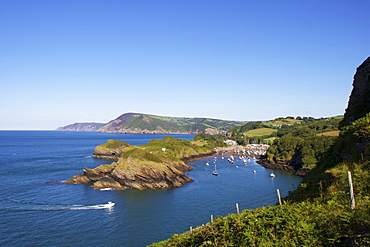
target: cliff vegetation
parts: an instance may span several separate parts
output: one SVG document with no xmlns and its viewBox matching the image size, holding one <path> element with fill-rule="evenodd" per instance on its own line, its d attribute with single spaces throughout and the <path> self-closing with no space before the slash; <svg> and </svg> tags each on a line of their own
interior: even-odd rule
<svg viewBox="0 0 370 247">
<path fill-rule="evenodd" d="M 370 64 L 369 57 L 357 70 L 354 82 L 354 86 L 344 120 L 341 123 L 341 130 L 338 137 L 322 136 L 317 136 L 317 128 L 311 125 L 279 133 L 284 133 L 279 140 L 269 152 L 269 159 L 300 159 L 304 162 L 311 163 L 316 162 L 315 166 L 310 169 L 297 190 L 290 192 L 289 196 L 284 199 L 282 205 L 245 210 L 238 214 L 232 214 L 224 217 L 220 216 L 213 221 L 183 234 L 176 234 L 169 239 L 152 245 L 157 247 L 162 246 L 370 246 L 370 199 L 369 195 L 370 167 L 370 110 L 366 107 L 361 107 L 369 103 L 369 97 L 365 97 L 356 89 L 366 87 L 370 80 L 362 80 L 364 78 L 370 78 L 370 71 L 366 70 Z M 349 177 L 352 178 L 354 189 L 354 197 L 351 196 L 349 185 Z M 361 80 L 356 79 L 357 74 L 361 75 Z M 330 138 L 323 141 L 318 138 Z M 314 146 L 314 152 L 309 151 Z M 350 109 L 356 109 L 352 113 Z M 348 176 L 348 170 L 352 176 Z"/>
</svg>

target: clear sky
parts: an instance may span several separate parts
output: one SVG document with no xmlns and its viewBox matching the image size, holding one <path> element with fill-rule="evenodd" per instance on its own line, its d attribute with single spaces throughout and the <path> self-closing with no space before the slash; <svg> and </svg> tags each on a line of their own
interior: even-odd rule
<svg viewBox="0 0 370 247">
<path fill-rule="evenodd" d="M 353 76 L 357 68 L 370 54 L 370 0 L 351 1 L 347 0 L 275 0 L 271 1 L 225 0 L 73 0 L 0 0 L 0 129 L 51 129 L 77 122 L 107 122 L 126 112 L 135 112 L 166 116 L 193 117 L 208 117 L 229 120 L 265 120 L 288 116 L 301 116 L 324 117 L 344 114 L 352 88 Z"/>
</svg>

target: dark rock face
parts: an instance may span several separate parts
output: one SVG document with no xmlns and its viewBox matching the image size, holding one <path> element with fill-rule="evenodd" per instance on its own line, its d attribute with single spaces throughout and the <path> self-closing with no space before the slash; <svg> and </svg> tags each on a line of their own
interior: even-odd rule
<svg viewBox="0 0 370 247">
<path fill-rule="evenodd" d="M 340 127 L 348 126 L 349 125 L 356 120 L 365 116 L 370 110 L 370 57 L 369 57 L 358 67 L 354 76 L 353 87 L 350 97 L 347 109 L 346 110 L 343 121 L 340 123 Z"/>
<path fill-rule="evenodd" d="M 154 166 L 149 163 L 144 165 L 140 164 L 136 164 L 135 160 L 126 161 L 126 160 L 120 165 L 125 167 L 129 166 L 129 169 L 115 169 L 112 173 L 112 177 L 121 184 L 128 187 L 141 190 L 142 189 L 156 189 L 177 188 L 193 180 L 186 176 L 183 171 L 193 170 L 191 167 L 185 164 L 163 164 L 158 167 L 158 164 Z"/>
<path fill-rule="evenodd" d="M 67 184 L 74 184 L 93 183 L 93 188 L 98 189 L 111 188 L 121 190 L 127 188 L 132 188 L 141 190 L 144 189 L 158 189 L 177 188 L 193 180 L 185 175 L 184 171 L 192 170 L 193 168 L 184 163 L 179 163 L 175 162 L 170 164 L 152 164 L 149 162 L 145 164 L 140 164 L 139 160 L 133 160 L 121 159 L 117 162 L 114 162 L 110 165 L 102 165 L 93 169 L 84 168 L 84 173 L 76 175 L 71 179 L 66 181 Z"/>
<path fill-rule="evenodd" d="M 309 169 L 302 168 L 301 166 L 295 166 L 288 163 L 290 162 L 282 163 L 274 162 L 266 160 L 262 159 L 264 160 L 261 160 L 257 161 L 257 163 L 268 169 L 279 170 L 281 170 L 291 172 L 298 176 L 302 176 L 306 175 L 309 171 Z"/>
</svg>

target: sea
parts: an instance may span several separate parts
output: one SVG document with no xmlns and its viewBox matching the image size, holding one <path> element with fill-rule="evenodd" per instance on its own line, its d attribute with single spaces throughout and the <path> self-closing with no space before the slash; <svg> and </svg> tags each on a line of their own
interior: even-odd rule
<svg viewBox="0 0 370 247">
<path fill-rule="evenodd" d="M 203 159 L 188 164 L 195 169 L 186 173 L 195 181 L 175 189 L 151 190 L 95 190 L 88 184 L 64 184 L 63 182 L 75 175 L 82 173 L 84 167 L 93 168 L 102 164 L 110 164 L 112 160 L 98 159 L 91 157 L 96 146 L 104 143 L 111 139 L 123 140 L 133 145 L 142 145 L 153 139 L 161 139 L 166 135 L 126 134 L 87 132 L 37 131 L 0 131 L 0 211 L 1 215 L 0 226 L 0 246 L 131 246 L 135 247 L 146 246 L 169 238 L 174 234 L 179 234 L 207 223 L 213 218 L 235 213 L 237 209 L 241 210 L 272 206 L 278 203 L 277 188 L 283 197 L 297 187 L 302 179 L 285 171 L 272 171 L 261 166 L 251 157 L 240 158 L 235 156 L 234 165 L 220 156 Z M 176 138 L 192 140 L 195 135 L 170 135 Z M 114 208 L 103 208 L 109 202 L 115 202 Z M 211 175 L 216 167 L 219 176 Z M 272 172 L 277 176 L 269 177 Z"/>
</svg>

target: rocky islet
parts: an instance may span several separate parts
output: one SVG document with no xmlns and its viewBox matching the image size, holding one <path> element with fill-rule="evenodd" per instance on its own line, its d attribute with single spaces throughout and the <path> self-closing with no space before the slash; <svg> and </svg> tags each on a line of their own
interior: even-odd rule
<svg viewBox="0 0 370 247">
<path fill-rule="evenodd" d="M 84 168 L 82 174 L 79 174 L 66 181 L 67 184 L 76 184 L 93 183 L 92 187 L 96 189 L 123 189 L 130 188 L 142 190 L 145 189 L 160 189 L 177 188 L 193 180 L 184 173 L 193 169 L 193 168 L 184 162 L 213 155 L 217 152 L 206 143 L 189 141 L 178 139 L 167 136 L 160 140 L 153 140 L 147 144 L 139 146 L 133 146 L 125 142 L 116 140 L 110 140 L 106 143 L 98 146 L 95 149 L 93 157 L 100 158 L 113 159 L 118 160 L 108 165 L 101 165 L 93 169 Z"/>
</svg>

